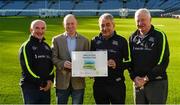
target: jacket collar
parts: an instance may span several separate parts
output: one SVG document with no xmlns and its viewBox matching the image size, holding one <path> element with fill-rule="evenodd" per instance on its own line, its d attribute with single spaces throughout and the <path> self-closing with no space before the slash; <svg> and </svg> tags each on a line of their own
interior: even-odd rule
<svg viewBox="0 0 180 105">
<path fill-rule="evenodd" d="M 99 37 L 104 40 L 109 40 L 115 37 L 113 36 L 116 36 L 116 31 L 114 31 L 112 35 L 112 36 L 107 39 L 105 39 L 102 35 L 102 33 L 99 34 Z"/>
<path fill-rule="evenodd" d="M 147 32 L 149 33 L 146 33 L 144 38 L 150 35 L 151 35 L 152 31 L 153 33 L 154 27 L 152 24 L 151 27 L 149 31 Z M 137 29 L 134 34 L 135 36 L 139 35 L 139 30 Z"/>
<path fill-rule="evenodd" d="M 76 39 L 80 39 L 81 37 L 81 35 L 80 34 L 76 32 Z M 63 38 L 67 38 L 67 35 L 65 31 L 62 35 L 65 37 Z"/>
<path fill-rule="evenodd" d="M 67 37 L 71 37 L 66 33 L 68 32 L 64 32 L 64 35 Z M 76 33 L 75 36 L 72 37 L 77 38 L 78 35 L 76 31 Z"/>
<path fill-rule="evenodd" d="M 30 38 L 29 39 L 35 42 L 40 42 L 39 39 L 31 35 L 30 34 Z M 44 36 L 41 42 L 43 42 L 45 40 Z"/>
</svg>

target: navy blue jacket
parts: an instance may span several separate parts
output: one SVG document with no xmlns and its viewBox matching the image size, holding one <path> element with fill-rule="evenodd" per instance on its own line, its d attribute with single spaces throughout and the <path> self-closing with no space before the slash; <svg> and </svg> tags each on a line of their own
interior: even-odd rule
<svg viewBox="0 0 180 105">
<path fill-rule="evenodd" d="M 111 59 L 115 60 L 116 64 L 116 68 L 114 69 L 110 67 L 108 67 L 108 77 L 97 77 L 95 78 L 95 82 L 98 82 L 100 84 L 112 84 L 120 82 L 125 80 L 124 75 L 124 71 L 128 66 L 126 61 L 128 61 L 130 56 L 129 57 L 128 50 L 128 44 L 126 39 L 121 36 L 117 35 L 115 31 L 114 34 L 114 35 L 108 39 L 105 39 L 101 34 L 101 33 L 92 40 L 91 41 L 91 51 L 96 51 L 107 50 L 108 54 L 108 60 Z"/>
<path fill-rule="evenodd" d="M 39 42 L 39 39 L 36 38 L 32 36 L 30 36 L 30 37 L 21 47 L 19 53 L 19 57 L 22 70 L 22 73 L 21 84 L 26 83 L 34 84 L 35 86 L 39 87 L 39 86 L 44 84 L 48 80 L 52 80 L 52 82 L 54 77 L 53 68 L 52 57 L 52 53 L 51 49 L 48 44 L 44 42 L 44 38 L 42 42 Z"/>
<path fill-rule="evenodd" d="M 152 26 L 149 32 L 146 34 L 144 38 L 142 38 L 139 36 L 139 32 L 137 29 L 132 35 L 129 39 L 129 41 L 131 52 L 131 57 L 132 63 L 130 73 L 132 81 L 137 76 L 144 77 L 146 74 L 150 80 L 158 80 L 167 79 L 166 69 L 168 65 L 169 61 L 169 55 L 170 55 L 168 43 L 167 38 L 164 32 L 162 32 L 157 29 L 155 29 L 153 25 Z"/>
</svg>

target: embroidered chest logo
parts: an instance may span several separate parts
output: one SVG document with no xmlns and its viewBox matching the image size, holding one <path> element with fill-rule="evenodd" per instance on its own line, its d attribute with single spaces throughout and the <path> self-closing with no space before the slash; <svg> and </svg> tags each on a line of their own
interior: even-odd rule
<svg viewBox="0 0 180 105">
<path fill-rule="evenodd" d="M 99 39 L 96 43 L 98 45 L 102 43 Z"/>
<path fill-rule="evenodd" d="M 118 46 L 118 41 L 113 40 L 112 43 L 113 45 Z"/>
<path fill-rule="evenodd" d="M 148 50 L 148 51 L 152 50 L 155 44 L 155 40 L 154 37 L 150 37 L 147 39 L 142 39 L 138 37 L 134 37 L 133 42 L 137 45 L 133 47 L 133 49 L 138 50 Z"/>
<path fill-rule="evenodd" d="M 38 49 L 37 48 L 36 46 L 32 46 L 32 50 L 34 51 Z"/>
</svg>

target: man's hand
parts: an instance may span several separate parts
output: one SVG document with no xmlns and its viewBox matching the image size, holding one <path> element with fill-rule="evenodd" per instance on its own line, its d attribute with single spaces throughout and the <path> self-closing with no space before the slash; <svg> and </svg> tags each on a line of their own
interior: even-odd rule
<svg viewBox="0 0 180 105">
<path fill-rule="evenodd" d="M 71 69 L 72 67 L 72 63 L 69 61 L 65 61 L 64 63 L 64 67 L 68 69 Z"/>
<path fill-rule="evenodd" d="M 108 62 L 108 66 L 113 68 L 114 70 L 116 67 L 116 63 L 113 59 L 109 59 Z"/>
<path fill-rule="evenodd" d="M 143 78 L 146 83 L 149 81 L 149 77 L 148 79 L 147 75 Z"/>
<path fill-rule="evenodd" d="M 137 76 L 137 78 L 136 76 L 134 80 L 135 84 L 136 87 L 140 87 L 140 88 L 144 86 L 146 82 L 143 77 L 141 77 Z"/>
<path fill-rule="evenodd" d="M 50 80 L 48 80 L 47 83 L 48 84 L 44 87 L 40 87 L 40 90 L 46 91 L 50 90 L 52 85 L 52 81 Z"/>
</svg>

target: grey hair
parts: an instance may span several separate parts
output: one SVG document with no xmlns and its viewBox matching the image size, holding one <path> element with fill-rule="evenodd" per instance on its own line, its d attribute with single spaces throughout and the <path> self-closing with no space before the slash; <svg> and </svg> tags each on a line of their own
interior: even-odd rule
<svg viewBox="0 0 180 105">
<path fill-rule="evenodd" d="M 67 14 L 64 18 L 63 20 L 63 24 L 65 24 L 68 18 L 73 17 L 77 22 L 75 15 L 71 14 Z"/>
<path fill-rule="evenodd" d="M 114 17 L 109 13 L 106 13 L 102 14 L 99 18 L 99 24 L 102 19 L 106 19 L 111 20 L 114 24 L 114 18 L 113 20 Z"/>
<path fill-rule="evenodd" d="M 151 15 L 149 10 L 145 8 L 140 8 L 142 9 L 138 9 L 135 13 L 135 19 L 136 19 L 138 15 L 142 13 L 145 14 L 150 18 L 151 18 Z"/>
<path fill-rule="evenodd" d="M 30 28 L 33 29 L 34 25 L 38 22 L 41 22 L 45 24 L 45 29 L 46 27 L 46 22 L 42 20 L 38 19 L 34 20 L 31 22 Z"/>
</svg>

